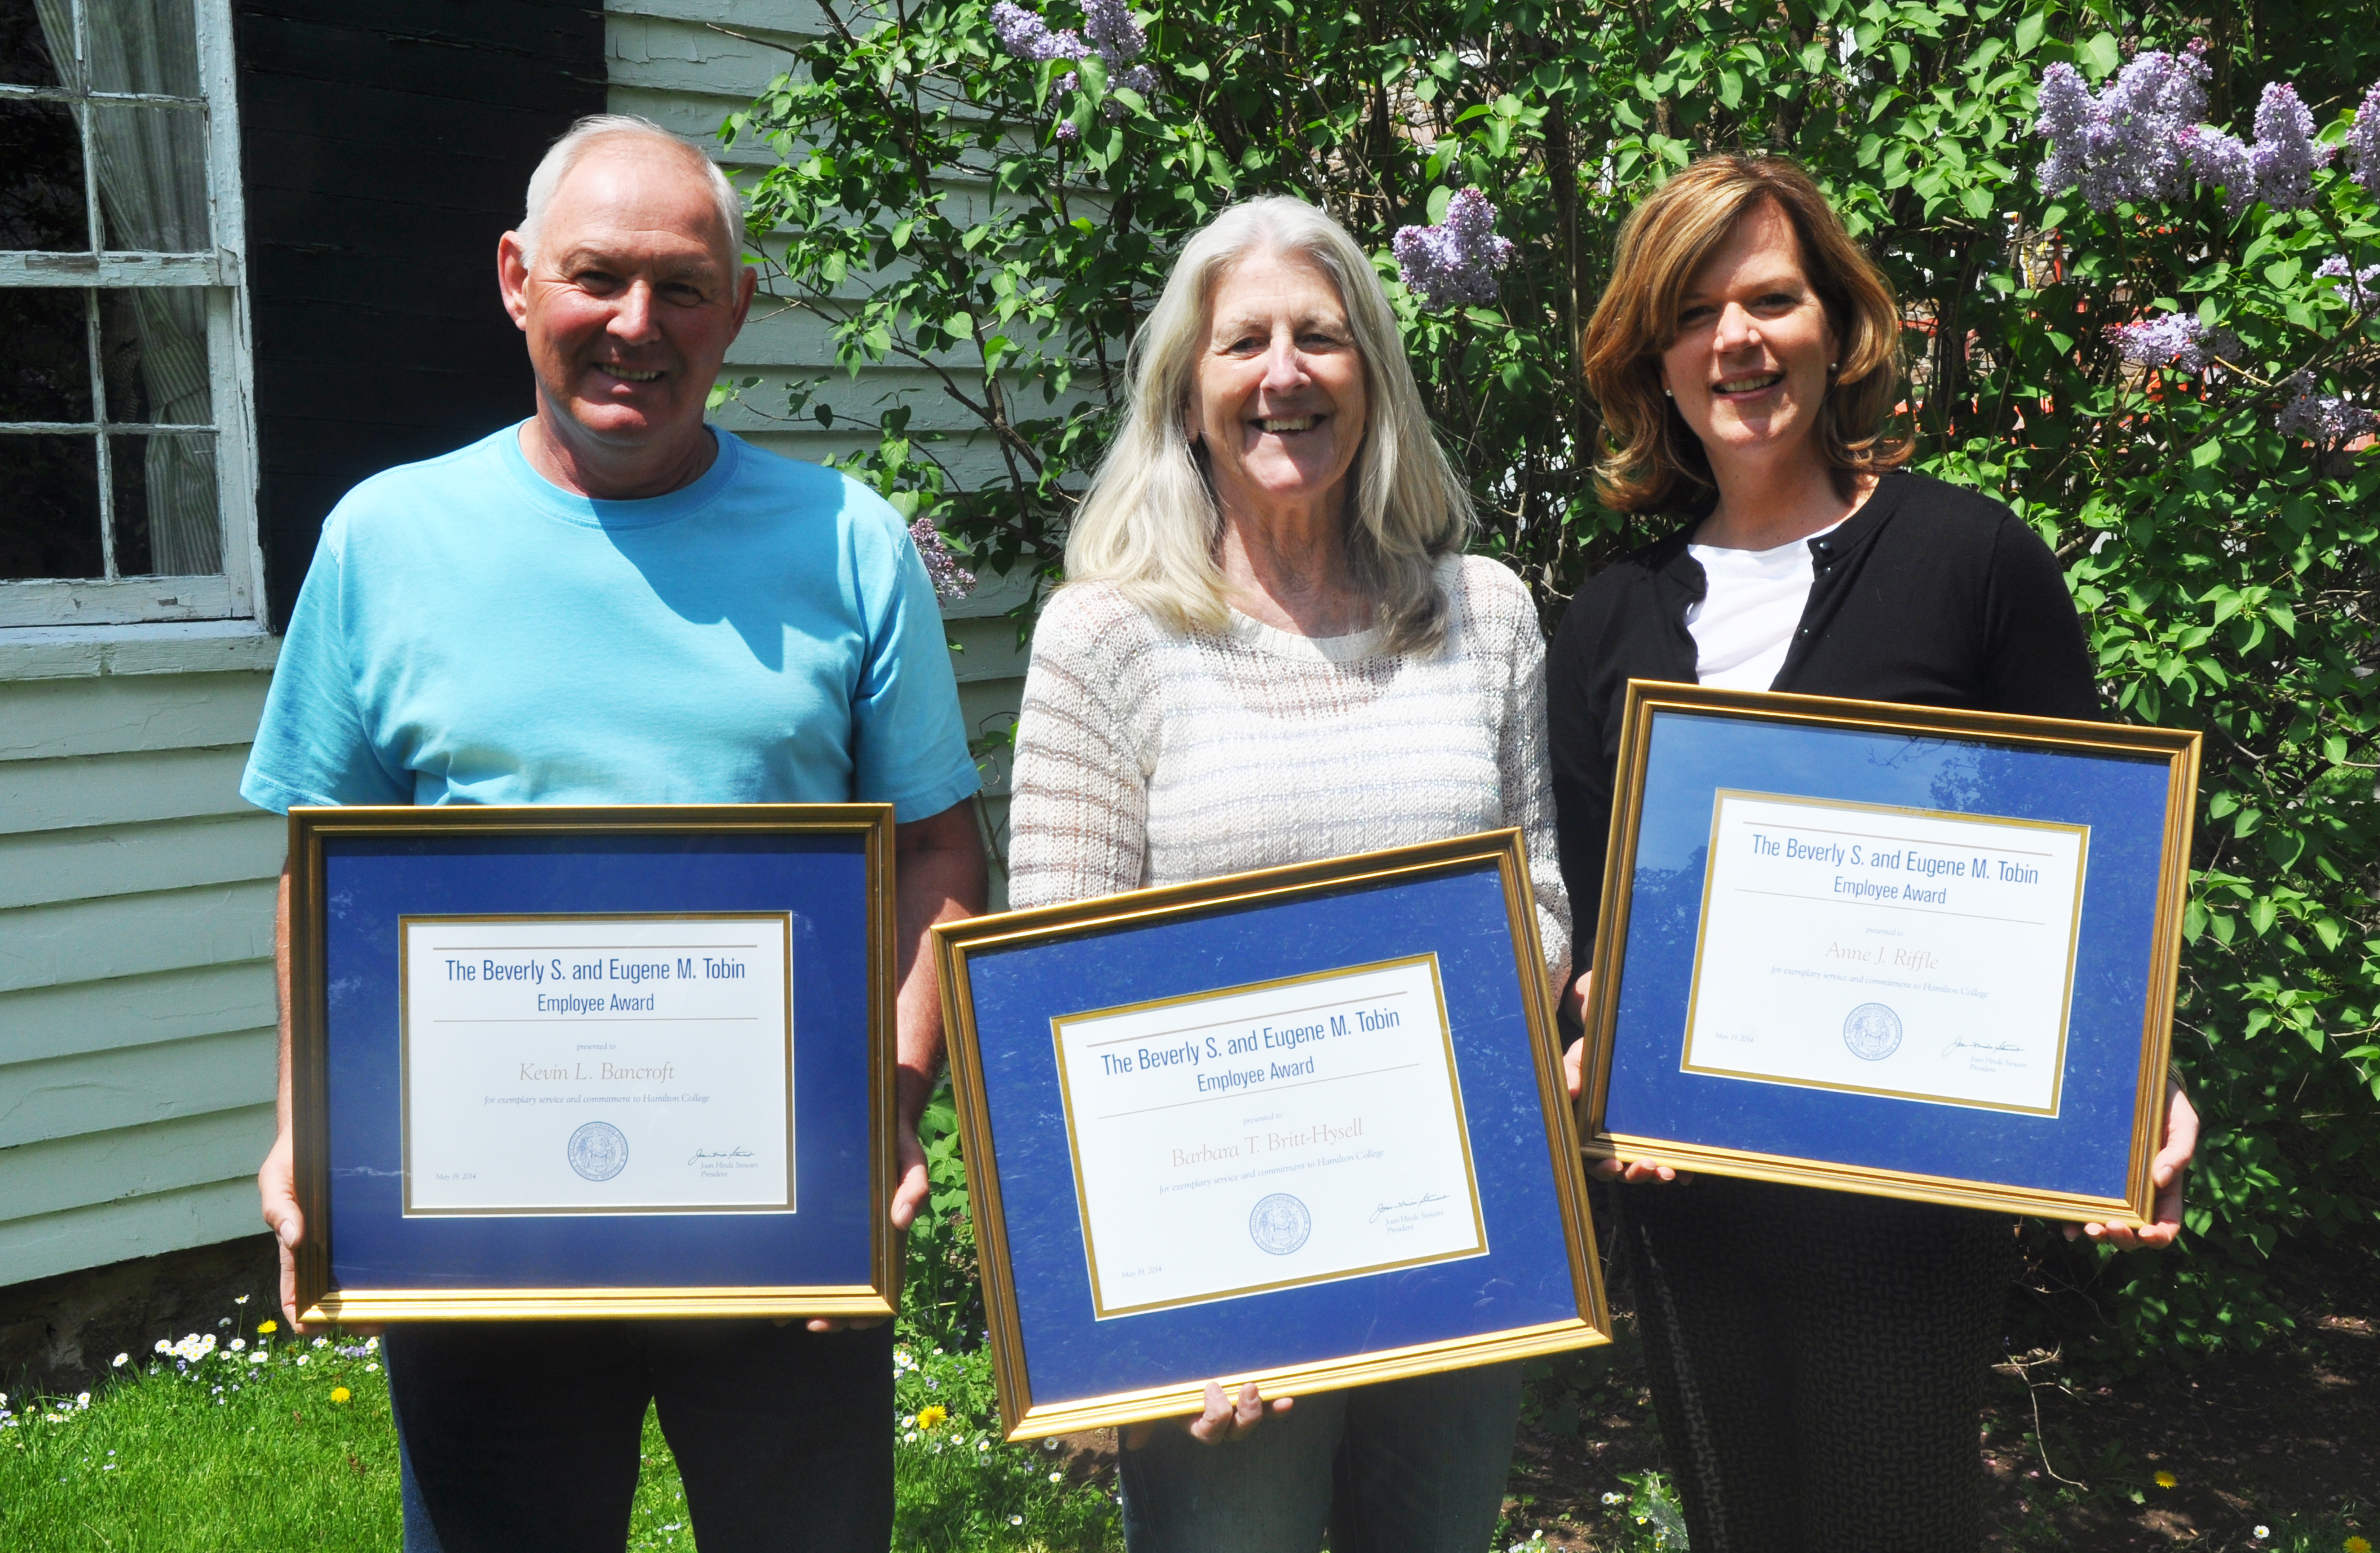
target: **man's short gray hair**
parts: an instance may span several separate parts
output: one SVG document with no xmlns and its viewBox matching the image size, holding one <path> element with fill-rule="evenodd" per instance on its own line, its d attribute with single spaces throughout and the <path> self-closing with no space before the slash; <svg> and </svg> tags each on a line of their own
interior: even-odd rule
<svg viewBox="0 0 2380 1553">
<path fill-rule="evenodd" d="M 689 143 L 640 115 L 604 114 L 581 117 L 552 146 L 532 175 L 528 186 L 525 214 L 517 229 L 525 261 L 533 259 L 542 221 L 554 193 L 575 165 L 599 141 L 623 138 L 652 140 L 665 144 L 701 169 L 735 259 L 742 258 L 745 232 L 743 207 L 736 190 L 719 167 Z"/>
</svg>

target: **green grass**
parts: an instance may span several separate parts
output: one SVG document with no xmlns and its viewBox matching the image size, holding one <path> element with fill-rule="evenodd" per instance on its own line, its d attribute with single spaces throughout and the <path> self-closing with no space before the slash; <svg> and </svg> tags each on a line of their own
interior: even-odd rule
<svg viewBox="0 0 2380 1553">
<path fill-rule="evenodd" d="M 394 1553 L 402 1540 L 396 1444 L 377 1346 L 345 1340 L 296 1341 L 248 1329 L 236 1316 L 211 1349 L 194 1333 L 176 1353 L 131 1355 L 88 1398 L 0 1401 L 0 1547 L 14 1553 L 245 1553 L 262 1548 Z M 1087 1553 L 1122 1547 L 1111 1471 L 1094 1474 L 1061 1452 L 1000 1443 L 988 1358 L 982 1353 L 949 1353 L 915 1341 L 899 1349 L 895 1547 L 931 1553 L 976 1548 L 1002 1553 Z M 674 1462 L 650 1410 L 628 1545 L 633 1553 L 688 1553 L 696 1547 Z"/>
</svg>

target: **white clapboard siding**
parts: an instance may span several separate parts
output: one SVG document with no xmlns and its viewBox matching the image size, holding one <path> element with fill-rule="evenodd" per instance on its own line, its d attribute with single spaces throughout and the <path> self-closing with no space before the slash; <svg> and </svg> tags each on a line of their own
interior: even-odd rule
<svg viewBox="0 0 2380 1553">
<path fill-rule="evenodd" d="M 0 1286 L 260 1231 L 253 1173 L 272 1138 L 275 1006 L 270 961 L 273 885 L 284 855 L 285 823 L 245 806 L 236 790 L 269 683 L 273 640 L 195 634 L 107 642 L 0 640 Z M 717 155 L 716 127 L 787 65 L 782 43 L 820 25 L 815 0 L 613 0 L 606 24 L 613 109 L 650 116 Z M 762 301 L 729 364 L 732 375 L 764 380 L 720 419 L 776 452 L 813 459 L 856 453 L 890 394 L 907 392 L 918 430 L 971 431 L 965 411 L 938 395 L 922 368 L 875 368 L 851 380 L 835 362 L 829 319 Z M 1020 588 L 992 578 L 947 614 L 969 736 L 1002 736 L 1018 705 L 1025 661 L 1006 615 Z M 783 419 L 786 385 L 823 377 L 835 425 Z M 984 816 L 1002 851 L 1006 760 L 989 757 Z M 959 479 L 990 478 L 998 465 L 979 443 L 951 451 Z M 758 164 L 759 147 L 722 156 L 744 171 Z"/>
<path fill-rule="evenodd" d="M 252 637 L 115 643 L 0 641 L 0 1285 L 259 1232 L 253 1174 L 272 1137 L 275 1035 L 271 952 L 273 895 L 285 848 L 285 824 L 241 803 L 236 786 L 267 689 L 274 642 Z"/>
</svg>

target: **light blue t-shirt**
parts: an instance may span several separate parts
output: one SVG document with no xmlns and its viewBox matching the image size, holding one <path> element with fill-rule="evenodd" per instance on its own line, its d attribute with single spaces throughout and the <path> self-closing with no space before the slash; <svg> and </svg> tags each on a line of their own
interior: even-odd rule
<svg viewBox="0 0 2380 1553">
<path fill-rule="evenodd" d="M 330 515 L 290 624 L 240 792 L 251 803 L 279 812 L 294 805 L 890 802 L 903 823 L 941 812 L 978 790 L 932 586 L 901 520 L 884 501 L 837 472 L 763 452 L 722 431 L 712 467 L 688 488 L 647 501 L 601 502 L 565 493 L 532 470 L 514 426 L 443 457 L 387 470 L 353 489 Z"/>
</svg>

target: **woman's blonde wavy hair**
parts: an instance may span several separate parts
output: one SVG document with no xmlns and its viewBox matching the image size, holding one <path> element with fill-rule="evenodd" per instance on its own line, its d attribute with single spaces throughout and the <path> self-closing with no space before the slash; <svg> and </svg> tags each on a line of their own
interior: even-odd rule
<svg viewBox="0 0 2380 1553">
<path fill-rule="evenodd" d="M 1337 221 L 1302 200 L 1284 196 L 1250 200 L 1227 209 L 1188 240 L 1128 355 L 1130 398 L 1118 433 L 1084 497 L 1065 547 L 1067 583 L 1107 582 L 1173 630 L 1225 631 L 1230 617 L 1217 554 L 1223 517 L 1205 467 L 1206 455 L 1188 436 L 1198 359 L 1208 345 L 1210 303 L 1222 276 L 1245 258 L 1260 250 L 1303 257 L 1330 277 L 1345 308 L 1367 387 L 1368 419 L 1352 469 L 1344 545 L 1354 581 L 1373 601 L 1386 652 L 1430 652 L 1443 642 L 1449 606 L 1434 564 L 1468 543 L 1474 521 L 1469 495 L 1433 435 L 1390 302 L 1368 257 Z"/>
<path fill-rule="evenodd" d="M 1658 357 L 1676 339 L 1682 297 L 1693 277 L 1752 210 L 1765 202 L 1779 211 L 1795 233 L 1803 269 L 1824 306 L 1838 345 L 1840 369 L 1820 410 L 1815 431 L 1824 455 L 1846 488 L 1852 474 L 1895 467 L 1911 456 L 1910 441 L 1891 423 L 1901 378 L 1900 317 L 1889 283 L 1852 238 L 1817 185 L 1800 165 L 1784 157 L 1717 155 L 1695 162 L 1638 204 L 1621 228 L 1614 273 L 1585 331 L 1582 349 L 1586 382 L 1604 416 L 1607 444 L 1595 470 L 1597 489 L 1609 505 L 1628 512 L 1706 508 L 1717 493 L 1702 443 L 1661 389 Z"/>
</svg>

